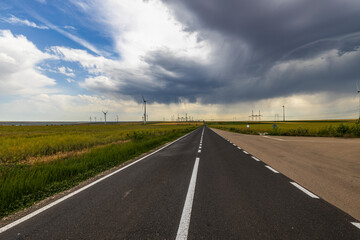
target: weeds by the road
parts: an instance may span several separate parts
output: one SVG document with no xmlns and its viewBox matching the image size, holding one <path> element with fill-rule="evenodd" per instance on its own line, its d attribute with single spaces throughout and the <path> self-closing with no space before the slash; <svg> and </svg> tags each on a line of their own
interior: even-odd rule
<svg viewBox="0 0 360 240">
<path fill-rule="evenodd" d="M 147 125 L 133 124 L 94 125 L 78 125 L 56 126 L 0 126 L 0 164 L 16 164 L 20 162 L 25 162 L 30 159 L 39 158 L 64 152 L 77 151 L 94 147 L 94 146 L 103 145 L 125 140 L 131 140 L 149 132 L 157 132 L 166 131 L 170 129 L 180 129 L 185 127 L 183 126 Z"/>
<path fill-rule="evenodd" d="M 41 162 L 33 164 L 0 164 L 0 217 L 5 216 L 19 209 L 29 206 L 33 203 L 59 192 L 72 187 L 85 180 L 103 171 L 111 168 L 150 150 L 167 142 L 175 139 L 196 128 L 195 126 L 170 127 L 155 130 L 150 127 L 146 131 L 144 127 L 143 130 L 128 132 L 126 138 L 132 140 L 119 144 L 112 144 L 99 148 L 93 148 L 87 153 L 55 160 L 48 162 Z"/>
</svg>

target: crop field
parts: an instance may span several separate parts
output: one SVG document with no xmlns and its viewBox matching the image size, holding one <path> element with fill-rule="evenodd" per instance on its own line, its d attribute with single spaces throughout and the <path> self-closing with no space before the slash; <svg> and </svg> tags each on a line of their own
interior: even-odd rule
<svg viewBox="0 0 360 240">
<path fill-rule="evenodd" d="M 360 137 L 360 124 L 358 120 L 334 120 L 332 121 L 298 121 L 276 122 L 210 122 L 206 123 L 211 127 L 229 131 L 247 134 L 267 134 L 272 135 L 295 136 L 309 136 L 332 137 Z M 249 125 L 249 128 L 246 127 Z"/>
<path fill-rule="evenodd" d="M 157 124 L 141 125 L 143 124 L 116 124 L 102 125 L 98 124 L 86 125 L 40 126 L 0 126 L 0 218 L 20 209 L 29 206 L 35 202 L 72 187 L 85 180 L 99 173 L 140 155 L 165 143 L 173 140 L 191 131 L 200 126 L 199 124 L 183 124 L 179 125 Z"/>
</svg>

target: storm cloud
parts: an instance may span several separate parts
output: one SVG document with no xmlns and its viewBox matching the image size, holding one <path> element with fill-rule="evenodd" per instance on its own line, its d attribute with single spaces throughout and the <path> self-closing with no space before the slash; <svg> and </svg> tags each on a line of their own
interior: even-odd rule
<svg viewBox="0 0 360 240">
<path fill-rule="evenodd" d="M 335 0 L 258 0 L 254 1 L 236 0 L 219 1 L 215 0 L 161 0 L 143 1 L 131 1 L 124 5 L 116 1 L 106 0 L 99 11 L 99 1 L 88 1 L 91 11 L 87 13 L 100 20 L 107 26 L 122 59 L 117 60 L 83 54 L 80 58 L 64 57 L 71 61 L 79 61 L 81 65 L 96 75 L 85 79 L 81 86 L 91 91 L 134 99 L 141 103 L 141 94 L 158 103 L 176 103 L 181 99 L 208 104 L 228 104 L 292 96 L 298 94 L 335 93 L 342 94 L 353 94 L 356 82 L 360 74 L 360 13 L 360 2 L 356 0 L 339 1 Z"/>
<path fill-rule="evenodd" d="M 298 1 L 276 0 L 251 1 L 231 0 L 224 1 L 210 0 L 186 0 L 182 1 L 164 0 L 165 4 L 170 7 L 178 20 L 183 23 L 186 31 L 198 34 L 199 41 L 209 41 L 212 47 L 211 61 L 205 64 L 192 59 L 178 59 L 176 55 L 152 52 L 145 60 L 150 64 L 153 74 L 157 74 L 156 69 L 161 68 L 168 69 L 179 77 L 168 77 L 157 75 L 158 79 L 172 91 L 170 96 L 165 97 L 161 101 L 171 101 L 171 96 L 178 97 L 185 97 L 200 98 L 203 102 L 214 103 L 222 103 L 270 98 L 295 94 L 323 92 L 352 92 L 360 72 L 359 68 L 360 58 L 359 46 L 360 42 L 360 13 L 360 1 Z M 160 87 L 151 90 L 161 96 L 167 95 Z"/>
</svg>

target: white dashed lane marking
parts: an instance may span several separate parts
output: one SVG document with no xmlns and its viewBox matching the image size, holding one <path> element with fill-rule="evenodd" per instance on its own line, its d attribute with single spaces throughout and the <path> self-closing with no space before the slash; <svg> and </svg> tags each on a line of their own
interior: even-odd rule
<svg viewBox="0 0 360 240">
<path fill-rule="evenodd" d="M 360 223 L 356 222 L 351 222 L 351 224 L 352 224 L 358 228 L 360 229 Z"/>
<path fill-rule="evenodd" d="M 261 161 L 259 159 L 253 156 L 251 156 L 254 160 L 259 161 Z"/>
<path fill-rule="evenodd" d="M 246 154 L 250 154 L 248 152 L 244 151 L 242 151 Z"/>
<path fill-rule="evenodd" d="M 275 173 L 279 173 L 279 172 L 267 165 L 264 166 L 270 170 Z"/>
<path fill-rule="evenodd" d="M 298 184 L 294 182 L 290 182 L 290 183 L 300 190 L 307 194 L 308 195 L 313 198 L 319 199 L 320 198 L 316 195 L 312 193 L 303 187 Z"/>
</svg>

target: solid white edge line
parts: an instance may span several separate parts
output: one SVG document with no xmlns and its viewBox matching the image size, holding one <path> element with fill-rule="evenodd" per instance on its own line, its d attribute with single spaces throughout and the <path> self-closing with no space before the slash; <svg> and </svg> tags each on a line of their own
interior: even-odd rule
<svg viewBox="0 0 360 240">
<path fill-rule="evenodd" d="M 243 152 L 246 154 L 250 154 L 248 152 L 243 150 Z"/>
<path fill-rule="evenodd" d="M 298 184 L 294 182 L 289 182 L 300 190 L 307 194 L 308 195 L 313 198 L 319 199 L 320 198 L 316 195 L 312 193 L 303 187 Z"/>
<path fill-rule="evenodd" d="M 185 202 L 179 226 L 176 237 L 176 240 L 185 240 L 187 239 L 190 222 L 194 195 L 195 191 L 196 182 L 199 163 L 200 158 L 197 157 L 194 166 L 189 186 L 187 193 Z"/>
<path fill-rule="evenodd" d="M 352 224 L 356 227 L 360 229 L 360 223 L 356 222 L 351 222 L 351 224 Z"/>
<path fill-rule="evenodd" d="M 77 194 L 98 183 L 119 172 L 137 163 L 158 152 L 178 141 L 184 138 L 190 134 L 197 130 L 197 129 L 169 143 L 157 150 L 133 162 L 127 165 L 122 168 L 115 171 L 91 183 L 71 193 L 51 203 L 31 213 L 1 228 L 0 229 L 0 233 L 4 232 L 29 219 L 39 214 L 56 205 Z"/>
<path fill-rule="evenodd" d="M 279 172 L 267 165 L 264 166 L 270 170 L 275 173 L 279 173 Z"/>
<path fill-rule="evenodd" d="M 250 157 L 257 161 L 261 161 L 259 159 L 253 156 Z"/>
</svg>

